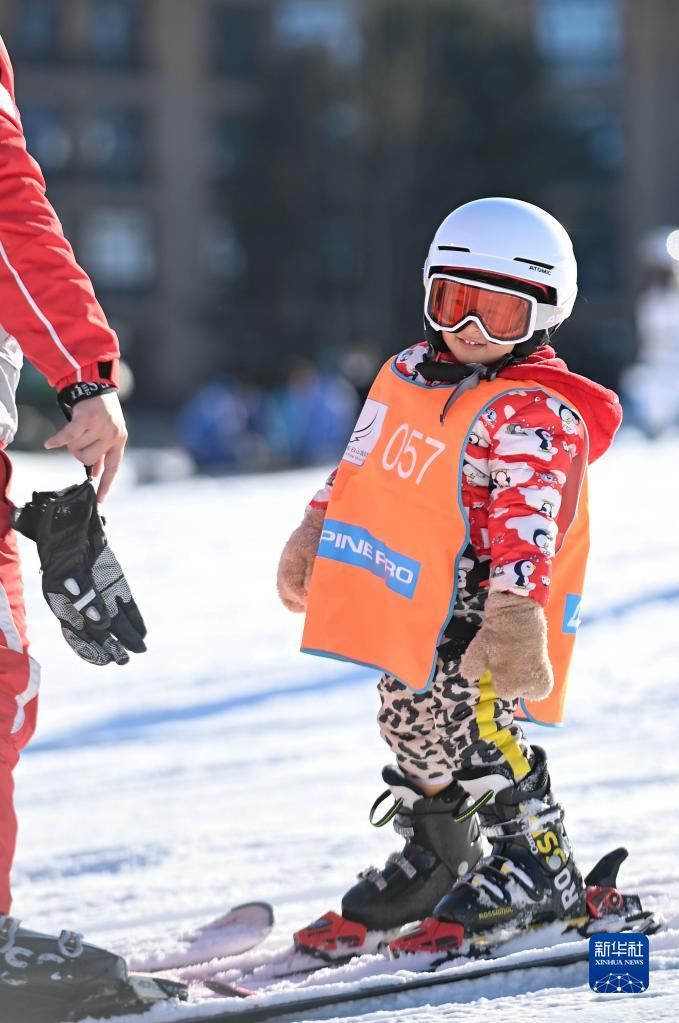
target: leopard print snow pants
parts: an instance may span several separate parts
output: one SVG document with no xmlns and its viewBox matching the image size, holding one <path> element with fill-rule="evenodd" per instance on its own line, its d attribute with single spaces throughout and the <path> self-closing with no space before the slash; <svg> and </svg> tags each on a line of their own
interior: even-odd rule
<svg viewBox="0 0 679 1023">
<path fill-rule="evenodd" d="M 473 596 L 463 590 L 458 593 L 456 606 L 438 651 L 437 673 L 429 690 L 418 694 L 388 674 L 383 675 L 378 685 L 381 707 L 378 717 L 380 732 L 394 754 L 401 771 L 416 783 L 448 784 L 461 769 L 485 767 L 493 774 L 494 765 L 507 762 L 500 741 L 515 742 L 526 758 L 530 757 L 530 747 L 514 715 L 516 701 L 504 701 L 458 674 L 460 658 L 482 624 L 486 591 L 481 589 Z"/>
</svg>

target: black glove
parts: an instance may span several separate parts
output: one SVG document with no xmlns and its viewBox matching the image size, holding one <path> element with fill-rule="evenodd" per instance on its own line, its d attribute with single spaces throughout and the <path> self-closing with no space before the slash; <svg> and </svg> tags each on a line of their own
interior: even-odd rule
<svg viewBox="0 0 679 1023">
<path fill-rule="evenodd" d="M 92 483 L 88 481 L 57 492 L 35 492 L 31 501 L 23 507 L 13 509 L 12 522 L 15 529 L 36 542 L 41 564 L 43 593 L 50 608 L 60 621 L 64 638 L 80 657 L 93 664 L 104 665 L 113 661 L 122 665 L 129 661 L 128 650 L 137 653 L 145 652 L 146 628 L 119 564 L 107 542 L 97 504 L 96 495 Z"/>
</svg>

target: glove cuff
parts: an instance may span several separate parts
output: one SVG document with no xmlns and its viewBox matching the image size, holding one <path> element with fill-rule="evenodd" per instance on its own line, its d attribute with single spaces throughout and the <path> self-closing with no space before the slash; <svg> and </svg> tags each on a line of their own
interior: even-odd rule
<svg viewBox="0 0 679 1023">
<path fill-rule="evenodd" d="M 491 591 L 487 598 L 485 606 L 485 612 L 496 610 L 502 610 L 510 608 L 514 608 L 527 607 L 532 609 L 536 606 L 542 609 L 542 605 L 536 601 L 531 599 L 529 595 L 522 595 L 509 591 Z"/>
<path fill-rule="evenodd" d="M 97 397 L 116 390 L 112 382 L 80 382 L 63 387 L 58 393 L 57 400 L 59 405 L 66 418 L 70 421 L 72 416 L 72 412 L 75 405 L 82 401 Z"/>
</svg>

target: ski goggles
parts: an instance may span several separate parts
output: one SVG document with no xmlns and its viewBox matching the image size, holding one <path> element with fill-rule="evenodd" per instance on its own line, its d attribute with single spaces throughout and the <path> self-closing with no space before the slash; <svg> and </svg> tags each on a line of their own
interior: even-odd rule
<svg viewBox="0 0 679 1023">
<path fill-rule="evenodd" d="M 455 331 L 468 322 L 475 322 L 489 342 L 497 344 L 513 344 L 528 340 L 541 325 L 540 319 L 547 319 L 549 315 L 541 316 L 538 301 L 532 296 L 506 288 L 489 284 L 476 282 L 446 274 L 434 274 L 428 279 L 426 287 L 425 313 L 428 320 L 435 329 Z"/>
</svg>

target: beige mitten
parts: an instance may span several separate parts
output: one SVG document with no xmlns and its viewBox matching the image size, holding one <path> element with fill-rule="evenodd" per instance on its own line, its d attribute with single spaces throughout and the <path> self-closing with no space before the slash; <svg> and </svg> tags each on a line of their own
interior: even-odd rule
<svg viewBox="0 0 679 1023">
<path fill-rule="evenodd" d="M 528 597 L 504 592 L 493 592 L 487 597 L 483 624 L 460 661 L 460 675 L 471 681 L 477 681 L 488 670 L 491 674 L 493 688 L 498 697 L 508 700 L 524 697 L 539 700 L 548 696 L 553 687 L 553 673 L 547 650 L 547 623 L 542 606 Z"/>
<path fill-rule="evenodd" d="M 280 599 L 288 610 L 295 612 L 304 612 L 306 608 L 306 599 L 314 562 L 322 532 L 325 515 L 325 508 L 308 507 L 302 522 L 292 533 L 283 550 L 279 562 L 277 576 L 277 586 Z"/>
</svg>

